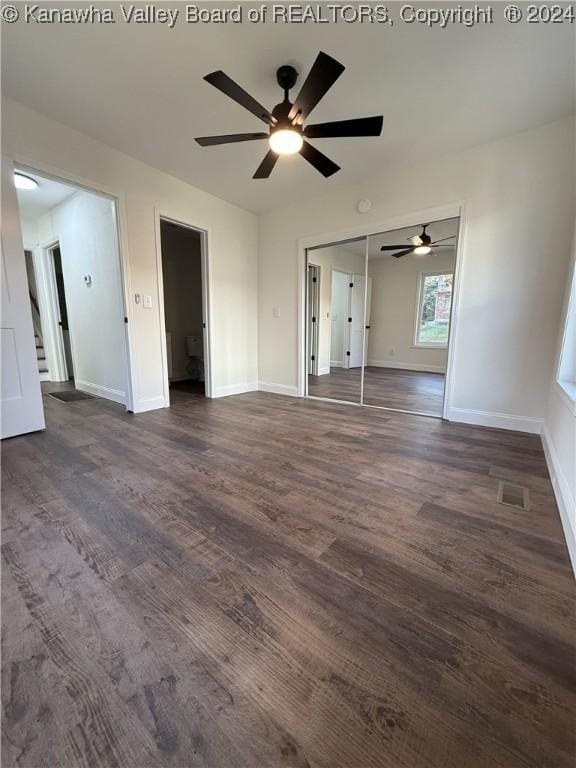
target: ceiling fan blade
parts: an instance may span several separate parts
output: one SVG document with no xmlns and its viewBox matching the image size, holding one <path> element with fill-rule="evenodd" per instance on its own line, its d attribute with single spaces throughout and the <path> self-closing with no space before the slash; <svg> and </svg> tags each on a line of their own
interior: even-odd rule
<svg viewBox="0 0 576 768">
<path fill-rule="evenodd" d="M 306 126 L 303 134 L 308 138 L 348 137 L 363 136 L 380 136 L 383 124 L 383 117 L 379 116 L 330 122 Z"/>
<path fill-rule="evenodd" d="M 435 245 L 446 241 L 447 240 L 452 239 L 456 237 L 456 235 L 451 235 L 453 236 L 446 237 L 436 241 L 432 242 L 431 245 Z"/>
<path fill-rule="evenodd" d="M 413 253 L 413 248 L 409 248 L 411 249 L 406 249 L 397 253 L 391 255 L 395 258 L 399 258 L 408 254 Z"/>
<path fill-rule="evenodd" d="M 288 116 L 290 120 L 296 119 L 301 124 L 344 71 L 345 67 L 327 54 L 320 51 L 292 107 Z"/>
<path fill-rule="evenodd" d="M 380 248 L 381 251 L 388 251 L 401 249 L 405 249 L 407 247 L 403 244 L 401 245 L 385 245 Z"/>
<path fill-rule="evenodd" d="M 235 134 L 201 137 L 196 138 L 195 141 L 202 146 L 212 146 L 233 143 L 256 140 L 269 138 L 269 134 L 264 132 L 254 133 Z"/>
<path fill-rule="evenodd" d="M 442 244 L 430 243 L 430 247 L 445 247 L 454 248 L 455 246 L 455 244 Z"/>
<path fill-rule="evenodd" d="M 222 71 L 216 71 L 205 76 L 204 79 L 237 103 L 249 111 L 268 125 L 274 125 L 277 121 L 269 111 L 259 103 L 234 81 Z"/>
<path fill-rule="evenodd" d="M 264 179 L 269 177 L 278 159 L 278 154 L 271 150 L 270 149 L 259 166 L 253 176 L 254 179 Z"/>
<path fill-rule="evenodd" d="M 317 170 L 326 178 L 340 170 L 340 167 L 325 155 L 307 142 L 305 140 L 302 147 L 300 150 L 300 154 Z"/>
</svg>

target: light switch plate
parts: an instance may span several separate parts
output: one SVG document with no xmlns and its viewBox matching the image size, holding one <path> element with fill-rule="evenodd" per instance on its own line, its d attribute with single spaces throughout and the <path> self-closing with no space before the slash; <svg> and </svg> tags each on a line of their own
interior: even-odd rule
<svg viewBox="0 0 576 768">
<path fill-rule="evenodd" d="M 152 299 L 151 295 L 145 295 L 144 298 L 144 305 L 143 303 L 144 308 L 152 308 Z"/>
<path fill-rule="evenodd" d="M 273 315 L 275 318 L 279 318 L 280 316 L 280 308 L 278 307 L 274 307 L 273 310 Z"/>
</svg>

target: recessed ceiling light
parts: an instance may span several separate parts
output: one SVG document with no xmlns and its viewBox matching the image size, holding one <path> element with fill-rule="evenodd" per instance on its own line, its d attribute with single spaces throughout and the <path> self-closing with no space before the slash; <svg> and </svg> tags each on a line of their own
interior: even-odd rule
<svg viewBox="0 0 576 768">
<path fill-rule="evenodd" d="M 31 177 L 30 177 L 19 172 L 14 172 L 14 179 L 15 185 L 17 189 L 26 190 L 31 190 L 35 189 L 39 186 L 37 181 Z"/>
</svg>

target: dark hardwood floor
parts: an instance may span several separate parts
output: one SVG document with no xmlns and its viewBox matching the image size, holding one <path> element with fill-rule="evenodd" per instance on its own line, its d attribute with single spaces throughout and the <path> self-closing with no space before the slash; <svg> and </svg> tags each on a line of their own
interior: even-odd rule
<svg viewBox="0 0 576 768">
<path fill-rule="evenodd" d="M 47 430 L 3 442 L 2 588 L 3 592 L 3 768 L 145 768 L 149 766 L 233 768 L 573 768 L 576 751 L 575 587 L 538 436 L 477 428 L 390 412 L 256 393 L 215 400 L 202 399 L 134 417 L 113 403 L 97 399 L 67 404 L 45 397 Z M 496 503 L 500 478 L 529 487 L 531 499 L 529 512 Z"/>
<path fill-rule="evenodd" d="M 204 382 L 196 380 L 185 380 L 170 382 L 170 404 L 173 405 L 205 398 L 205 391 Z"/>
<path fill-rule="evenodd" d="M 392 408 L 442 417 L 445 379 L 445 374 L 366 366 L 364 378 L 364 404 Z M 352 369 L 332 368 L 329 374 L 308 377 L 309 394 L 313 396 L 355 402 L 360 402 L 361 368 Z"/>
</svg>

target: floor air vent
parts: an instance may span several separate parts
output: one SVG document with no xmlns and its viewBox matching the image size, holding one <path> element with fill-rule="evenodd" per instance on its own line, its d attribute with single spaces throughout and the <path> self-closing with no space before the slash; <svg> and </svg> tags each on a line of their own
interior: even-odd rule
<svg viewBox="0 0 576 768">
<path fill-rule="evenodd" d="M 529 510 L 530 504 L 529 490 L 525 487 L 510 483 L 506 481 L 500 481 L 498 485 L 498 492 L 497 501 L 504 505 L 515 507 L 525 510 Z"/>
</svg>

